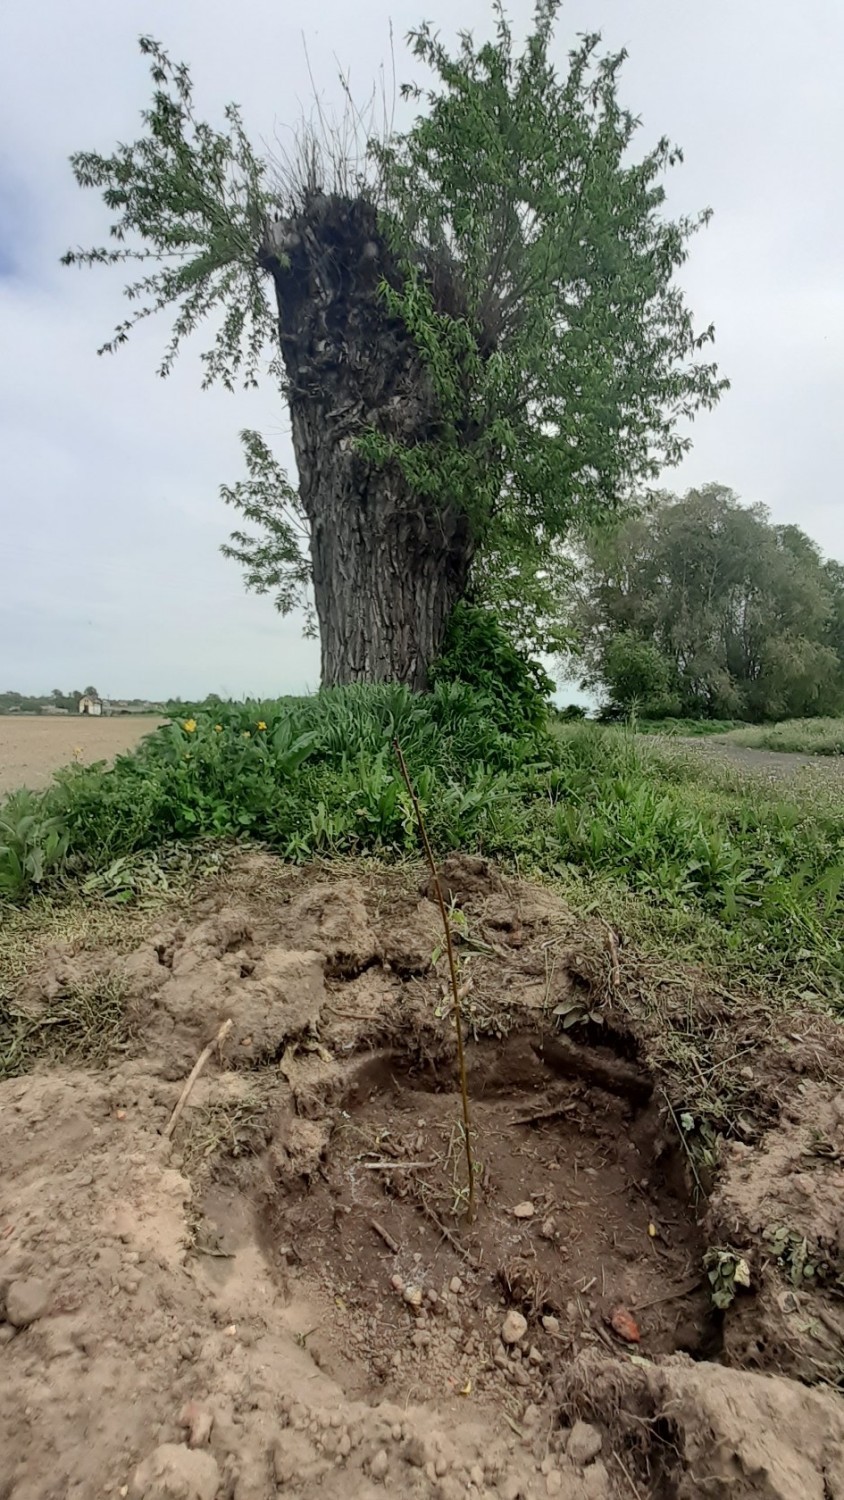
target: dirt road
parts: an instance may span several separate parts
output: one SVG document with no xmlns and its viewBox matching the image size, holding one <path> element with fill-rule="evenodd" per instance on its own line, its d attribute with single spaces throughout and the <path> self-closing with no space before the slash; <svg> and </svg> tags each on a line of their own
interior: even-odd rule
<svg viewBox="0 0 844 1500">
<path fill-rule="evenodd" d="M 713 737 L 668 737 L 658 740 L 660 747 L 673 747 L 699 755 L 703 761 L 758 774 L 769 780 L 784 780 L 798 775 L 811 776 L 819 785 L 828 786 L 844 785 L 844 756 L 821 756 L 753 748 Z"/>
<path fill-rule="evenodd" d="M 117 754 L 131 749 L 161 721 L 153 716 L 90 718 L 83 716 L 0 716 L 0 796 L 22 786 L 37 789 L 48 784 L 56 770 L 76 760 L 86 765 L 99 760 L 109 760 Z"/>
</svg>

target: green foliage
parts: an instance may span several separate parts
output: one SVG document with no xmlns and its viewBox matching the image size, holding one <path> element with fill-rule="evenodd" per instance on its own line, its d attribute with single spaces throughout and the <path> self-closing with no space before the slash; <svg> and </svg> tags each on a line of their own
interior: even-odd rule
<svg viewBox="0 0 844 1500">
<path fill-rule="evenodd" d="M 735 720 L 704 719 L 700 720 L 670 716 L 663 718 L 642 718 L 636 720 L 636 733 L 668 737 L 698 738 L 721 735 L 740 727 Z"/>
<path fill-rule="evenodd" d="M 102 350 L 121 346 L 137 322 L 172 305 L 176 315 L 160 373 L 167 374 L 184 339 L 210 317 L 216 333 L 204 357 L 204 382 L 255 384 L 268 349 L 272 375 L 284 381 L 276 317 L 267 295 L 288 225 L 297 244 L 311 205 L 334 192 L 355 193 L 380 211 L 381 231 L 398 270 L 380 285 L 385 309 L 412 336 L 436 396 L 437 421 L 376 423 L 364 408 L 353 434 L 363 461 L 399 467 L 415 495 L 464 517 L 474 563 L 470 586 L 531 649 L 563 648 L 552 587 L 564 569 L 558 545 L 573 526 L 623 504 L 632 486 L 678 460 L 689 445 L 686 418 L 716 402 L 725 384 L 705 354 L 713 329 L 697 330 L 675 278 L 707 213 L 674 221 L 665 215 L 665 173 L 682 159 L 665 138 L 636 158 L 637 117 L 618 102 L 622 53 L 601 56 L 597 33 L 579 39 L 561 76 L 550 59 L 559 0 L 537 0 L 532 33 L 519 51 L 500 5 L 494 5 L 495 39 L 477 45 L 464 33 L 453 56 L 426 24 L 409 34 L 411 51 L 431 72 L 430 88 L 405 90 L 421 104 L 411 128 L 370 143 L 358 180 L 318 181 L 320 152 L 306 153 L 311 169 L 272 191 L 232 104 L 222 132 L 196 117 L 190 74 L 147 37 L 140 44 L 152 67 L 153 95 L 141 138 L 108 156 L 82 151 L 70 159 L 79 185 L 99 190 L 112 216 L 110 246 L 68 252 L 69 265 L 137 261 L 150 270 L 126 289 L 134 310 Z M 249 587 L 272 593 L 283 611 L 299 601 L 308 582 L 298 499 L 260 438 L 246 436 L 248 480 L 222 492 L 258 530 L 236 533 L 224 551 L 242 564 Z M 325 422 L 326 444 L 347 429 Z"/>
<path fill-rule="evenodd" d="M 748 1261 L 738 1252 L 730 1248 L 710 1247 L 704 1257 L 704 1266 L 710 1286 L 710 1294 L 714 1306 L 722 1311 L 726 1310 L 736 1298 L 738 1288 L 749 1289 L 751 1282 Z"/>
<path fill-rule="evenodd" d="M 22 790 L 11 795 L 0 807 L 0 897 L 17 897 L 32 887 L 38 887 L 48 876 L 56 874 L 62 867 L 68 845 L 68 833 L 60 817 L 51 816 L 43 799 L 28 791 Z"/>
<path fill-rule="evenodd" d="M 638 161 L 632 155 L 638 120 L 618 103 L 622 53 L 601 57 L 597 33 L 580 39 L 561 78 L 551 60 L 557 0 L 538 0 L 532 32 L 519 52 L 502 8 L 494 5 L 496 39 L 479 45 L 465 32 L 454 55 L 426 23 L 409 34 L 412 51 L 433 75 L 430 88 L 404 91 L 425 106 L 410 130 L 375 147 L 387 197 L 387 223 L 406 273 L 403 286 L 384 288 L 389 307 L 411 330 L 437 389 L 443 414 L 442 431 L 425 444 L 406 447 L 374 433 L 366 452 L 398 462 L 414 486 L 451 504 L 469 494 L 478 535 L 494 550 L 499 526 L 512 548 L 549 552 L 578 515 L 599 513 L 619 502 L 631 482 L 678 460 L 689 441 L 678 433 L 678 419 L 715 402 L 723 386 L 713 365 L 699 358 L 713 331 L 697 334 L 673 277 L 687 257 L 688 240 L 709 215 L 674 222 L 664 217 L 664 172 L 682 158 L 664 138 Z M 439 309 L 425 266 L 457 264 L 466 305 L 452 314 Z"/>
<path fill-rule="evenodd" d="M 555 686 L 543 667 L 518 649 L 490 609 L 460 601 L 453 612 L 448 626 L 443 650 L 430 675 L 431 682 L 463 682 L 487 695 L 490 700 L 490 712 L 497 722 L 514 734 L 541 727 L 547 716 L 547 700 Z"/>
<path fill-rule="evenodd" d="M 609 639 L 604 651 L 603 672 L 605 684 L 610 694 L 610 703 L 629 712 L 634 710 L 669 716 L 680 705 L 670 697 L 671 666 L 652 642 L 640 639 L 626 631 Z"/>
<path fill-rule="evenodd" d="M 844 1275 L 840 1261 L 830 1257 L 819 1245 L 811 1246 L 805 1236 L 785 1225 L 771 1225 L 765 1231 L 766 1250 L 797 1289 L 804 1289 L 807 1284 L 832 1284 L 839 1294 L 844 1286 Z"/>
<path fill-rule="evenodd" d="M 66 252 L 63 264 L 87 266 L 131 262 L 159 266 L 125 288 L 125 296 L 138 307 L 98 352 L 112 352 L 126 342 L 134 325 L 168 306 L 177 308 L 172 333 L 158 373 L 168 375 L 183 341 L 211 315 L 217 324 L 213 345 L 203 354 L 205 386 L 219 380 L 230 390 L 240 378 L 248 386 L 256 385 L 266 346 L 277 347 L 275 322 L 257 253 L 261 230 L 270 206 L 265 165 L 256 158 L 244 133 L 239 109 L 230 103 L 225 109 L 226 129 L 220 133 L 195 116 L 189 70 L 182 64 L 174 64 L 153 38 L 141 37 L 140 50 L 149 60 L 154 98 L 142 117 L 147 133 L 131 145 L 120 145 L 110 158 L 91 152 L 76 152 L 70 161 L 79 186 L 98 189 L 113 218 L 110 228 L 111 246 Z"/>
<path fill-rule="evenodd" d="M 259 594 L 273 594 L 276 608 L 283 616 L 298 607 L 306 612 L 306 635 L 315 634 L 309 591 L 311 568 L 308 546 L 308 529 L 297 494 L 258 433 L 246 430 L 240 434 L 249 478 L 232 486 L 221 485 L 221 498 L 240 511 L 257 533 L 238 530 L 232 533 L 229 543 L 222 546 L 222 554 L 242 564 L 247 589 Z"/>
<path fill-rule="evenodd" d="M 580 647 L 568 656 L 590 685 L 603 685 L 614 708 L 657 717 L 668 715 L 752 721 L 835 712 L 844 701 L 844 656 L 837 641 L 838 617 L 844 618 L 844 571 L 824 562 L 818 549 L 797 527 L 774 527 L 762 506 L 743 507 L 728 489 L 711 484 L 680 499 L 665 495 L 652 496 L 614 529 L 595 532 L 581 547 L 579 581 L 570 594 L 568 625 Z"/>
</svg>

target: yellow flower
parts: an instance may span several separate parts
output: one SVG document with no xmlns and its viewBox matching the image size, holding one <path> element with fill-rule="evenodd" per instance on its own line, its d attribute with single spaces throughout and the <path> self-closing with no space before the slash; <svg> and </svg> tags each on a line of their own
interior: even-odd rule
<svg viewBox="0 0 844 1500">
<path fill-rule="evenodd" d="M 266 723 L 263 721 L 258 721 L 257 726 L 258 731 L 265 731 L 267 727 Z"/>
<path fill-rule="evenodd" d="M 222 732 L 222 725 L 218 724 L 217 723 L 214 727 L 214 732 L 218 732 L 216 733 Z"/>
<path fill-rule="evenodd" d="M 246 738 L 250 738 L 251 736 L 251 732 L 249 731 L 244 731 L 243 733 L 243 737 Z"/>
<path fill-rule="evenodd" d="M 184 722 L 183 727 L 186 732 L 193 733 L 196 731 L 197 726 L 196 719 L 190 718 Z"/>
</svg>

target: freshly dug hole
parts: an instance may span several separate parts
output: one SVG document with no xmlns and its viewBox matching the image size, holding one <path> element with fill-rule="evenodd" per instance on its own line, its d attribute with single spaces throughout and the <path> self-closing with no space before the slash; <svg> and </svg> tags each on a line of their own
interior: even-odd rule
<svg viewBox="0 0 844 1500">
<path fill-rule="evenodd" d="M 421 1363 L 420 1380 L 428 1386 L 466 1375 L 479 1388 L 504 1376 L 539 1392 L 560 1359 L 589 1344 L 604 1343 L 619 1351 L 637 1330 L 640 1351 L 651 1356 L 680 1350 L 712 1354 L 719 1340 L 701 1270 L 703 1244 L 673 1150 L 659 1134 L 654 1111 L 634 1109 L 623 1094 L 552 1074 L 527 1038 L 471 1046 L 468 1055 L 475 1149 L 479 1172 L 478 1211 L 472 1226 L 465 1219 L 465 1163 L 454 1078 L 449 1071 L 411 1066 L 401 1055 L 385 1054 L 352 1074 L 316 1171 L 304 1182 L 295 1152 L 282 1137 L 271 1154 L 276 1164 L 276 1191 L 264 1215 L 263 1244 L 270 1261 L 285 1278 L 312 1280 L 338 1306 L 344 1331 L 375 1375 L 384 1378 L 409 1359 Z M 498 1336 L 509 1308 L 528 1320 L 525 1335 L 505 1352 Z M 630 1066 L 621 1063 L 621 1078 L 629 1084 Z"/>
</svg>

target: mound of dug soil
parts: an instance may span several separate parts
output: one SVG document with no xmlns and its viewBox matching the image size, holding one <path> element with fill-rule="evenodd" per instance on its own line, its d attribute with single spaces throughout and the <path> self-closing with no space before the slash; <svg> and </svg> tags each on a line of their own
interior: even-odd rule
<svg viewBox="0 0 844 1500">
<path fill-rule="evenodd" d="M 844 1322 L 837 1296 L 844 1228 L 844 1117 L 838 1033 L 818 1016 L 787 1041 L 761 1042 L 752 1062 L 759 1126 L 725 1150 L 712 1198 L 704 1205 L 672 1125 L 684 1103 L 659 1063 L 662 1039 L 639 1013 L 635 965 L 598 924 L 583 928 L 550 892 L 505 881 L 481 861 L 449 860 L 444 875 L 458 918 L 478 1207 L 467 1224 L 465 1145 L 455 1084 L 454 1036 L 432 892 L 404 872 L 375 869 L 338 878 L 253 856 L 241 860 L 183 923 L 171 922 L 131 955 L 52 950 L 17 1002 L 47 1035 L 60 998 L 84 983 L 123 997 L 122 1045 L 106 1069 L 47 1068 L 0 1083 L 4 1167 L 0 1209 L 0 1488 L 1 1500 L 83 1500 L 107 1494 L 140 1500 L 403 1495 L 453 1500 L 499 1497 L 729 1496 L 731 1500 L 844 1500 L 844 1410 L 838 1395 L 779 1376 L 834 1382 L 844 1363 Z M 706 1254 L 716 1247 L 747 1268 L 725 1314 L 713 1309 Z M 168 1138 L 167 1127 L 191 1066 L 226 1021 L 231 1023 Z"/>
</svg>

